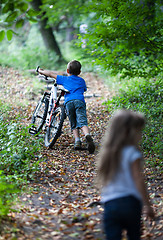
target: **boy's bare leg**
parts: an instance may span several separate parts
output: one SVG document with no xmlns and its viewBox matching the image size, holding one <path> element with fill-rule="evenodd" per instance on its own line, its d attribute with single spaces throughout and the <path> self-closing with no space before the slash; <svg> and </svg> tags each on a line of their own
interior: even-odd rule
<svg viewBox="0 0 163 240">
<path fill-rule="evenodd" d="M 81 128 L 85 136 L 89 134 L 89 130 L 87 126 L 84 126 Z"/>
<path fill-rule="evenodd" d="M 73 134 L 75 139 L 80 139 L 79 130 L 80 129 L 73 129 Z"/>
<path fill-rule="evenodd" d="M 75 139 L 75 143 L 74 148 L 76 150 L 80 150 L 81 148 L 81 144 L 79 132 L 79 129 L 73 129 L 73 134 Z"/>
</svg>

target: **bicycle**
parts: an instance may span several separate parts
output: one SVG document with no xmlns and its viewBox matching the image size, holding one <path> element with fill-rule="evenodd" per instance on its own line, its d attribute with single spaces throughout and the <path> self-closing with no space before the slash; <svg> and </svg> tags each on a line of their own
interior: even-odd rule
<svg viewBox="0 0 163 240">
<path fill-rule="evenodd" d="M 45 130 L 45 146 L 51 148 L 52 148 L 55 143 L 60 136 L 64 120 L 65 120 L 66 116 L 65 108 L 63 104 L 60 104 L 61 97 L 63 97 L 66 93 L 70 92 L 63 87 L 64 86 L 59 86 L 56 84 L 56 80 L 43 75 L 39 75 L 43 81 L 46 81 L 46 83 L 53 83 L 50 93 L 46 92 L 45 91 L 43 95 L 39 101 L 33 113 L 31 122 L 32 126 L 29 129 L 29 133 L 33 135 L 37 135 L 46 123 Z M 39 65 L 36 70 L 37 74 L 38 73 Z"/>
</svg>

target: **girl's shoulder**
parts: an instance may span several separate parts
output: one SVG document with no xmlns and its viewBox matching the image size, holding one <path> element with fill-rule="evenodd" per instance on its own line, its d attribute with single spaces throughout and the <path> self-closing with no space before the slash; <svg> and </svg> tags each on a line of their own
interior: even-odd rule
<svg viewBox="0 0 163 240">
<path fill-rule="evenodd" d="M 130 160 L 131 162 L 134 161 L 139 158 L 142 158 L 142 154 L 138 148 L 136 146 L 132 145 L 128 145 L 126 146 L 122 149 L 122 153 L 124 157 Z"/>
<path fill-rule="evenodd" d="M 135 145 L 127 145 L 123 147 L 123 150 L 126 151 L 139 151 Z"/>
</svg>

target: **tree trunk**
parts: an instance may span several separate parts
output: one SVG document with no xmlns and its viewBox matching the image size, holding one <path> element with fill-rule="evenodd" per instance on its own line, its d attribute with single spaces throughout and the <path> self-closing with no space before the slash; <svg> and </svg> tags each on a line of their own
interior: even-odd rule
<svg viewBox="0 0 163 240">
<path fill-rule="evenodd" d="M 66 29 L 66 40 L 68 41 L 72 41 L 74 38 L 74 33 L 73 33 L 75 29 L 73 25 L 73 18 L 71 17 L 68 18 L 67 16 L 67 21 L 68 25 Z"/>
<path fill-rule="evenodd" d="M 38 17 L 38 19 L 39 29 L 43 39 L 45 45 L 49 52 L 50 51 L 55 52 L 58 57 L 59 57 L 58 61 L 64 61 L 64 60 L 59 47 L 54 35 L 51 27 L 48 27 L 47 29 L 47 23 L 48 19 L 46 18 L 42 19 L 43 15 L 43 14 Z M 31 4 L 35 11 L 40 11 L 40 6 L 42 5 L 42 1 L 40 0 L 34 0 L 30 2 L 32 3 Z"/>
</svg>

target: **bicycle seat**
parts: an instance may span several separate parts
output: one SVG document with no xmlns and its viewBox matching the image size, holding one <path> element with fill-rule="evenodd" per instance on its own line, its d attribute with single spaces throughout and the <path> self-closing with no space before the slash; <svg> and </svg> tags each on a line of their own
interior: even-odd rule
<svg viewBox="0 0 163 240">
<path fill-rule="evenodd" d="M 61 85 L 60 85 L 56 87 L 58 88 L 56 89 L 61 90 L 65 92 L 68 93 L 70 92 Z"/>
</svg>

